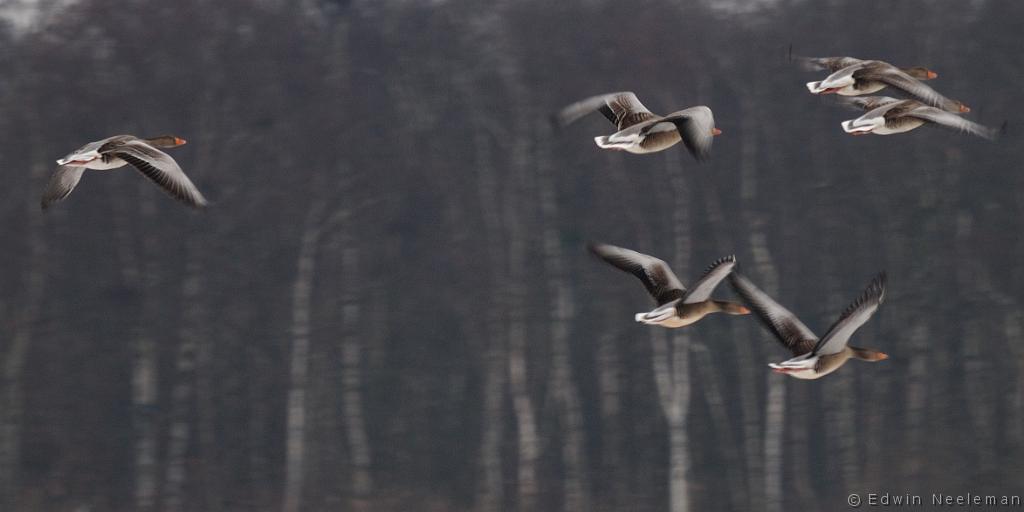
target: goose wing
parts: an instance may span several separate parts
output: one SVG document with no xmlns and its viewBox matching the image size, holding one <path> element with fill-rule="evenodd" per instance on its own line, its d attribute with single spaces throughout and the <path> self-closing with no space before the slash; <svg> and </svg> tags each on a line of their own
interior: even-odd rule
<svg viewBox="0 0 1024 512">
<path fill-rule="evenodd" d="M 694 158 L 699 161 L 703 161 L 709 158 L 714 136 L 715 123 L 711 109 L 705 106 L 697 106 L 669 114 L 647 128 L 647 132 L 665 122 L 670 122 L 674 124 L 679 132 L 683 143 Z"/>
<path fill-rule="evenodd" d="M 734 270 L 729 276 L 730 283 L 736 292 L 746 303 L 765 327 L 769 329 L 784 346 L 797 356 L 810 353 L 818 343 L 818 339 L 795 315 L 775 301 L 744 276 Z"/>
<path fill-rule="evenodd" d="M 884 299 L 887 275 L 883 272 L 876 276 L 858 298 L 846 308 L 840 317 L 830 328 L 814 348 L 814 354 L 827 355 L 838 353 L 843 350 L 853 333 L 865 323 L 872 316 Z"/>
<path fill-rule="evenodd" d="M 892 65 L 875 60 L 871 65 L 864 66 L 857 70 L 854 76 L 858 78 L 883 82 L 921 100 L 925 103 L 952 112 L 959 112 L 961 104 L 942 95 L 927 85 Z"/>
<path fill-rule="evenodd" d="M 697 281 L 685 296 L 683 302 L 687 304 L 703 302 L 709 299 L 711 295 L 720 282 L 727 277 L 736 265 L 736 261 L 735 256 L 731 255 L 719 259 L 709 266 L 702 277 Z"/>
<path fill-rule="evenodd" d="M 655 299 L 660 306 L 684 296 L 686 289 L 665 262 L 657 258 L 627 249 L 607 244 L 591 244 L 588 249 L 594 254 L 606 262 L 639 278 L 647 290 Z"/>
<path fill-rule="evenodd" d="M 51 205 L 64 199 L 71 193 L 80 180 L 85 170 L 85 167 L 61 166 L 54 173 L 49 181 L 47 186 L 43 193 L 41 200 L 41 206 L 44 210 L 50 207 Z"/>
<path fill-rule="evenodd" d="M 113 155 L 126 161 L 177 199 L 193 207 L 200 208 L 207 206 L 207 201 L 172 157 L 139 139 L 132 138 L 101 149 L 103 153 Z"/>
<path fill-rule="evenodd" d="M 921 105 L 904 114 L 905 116 L 918 118 L 946 128 L 952 129 L 961 132 L 979 136 L 989 140 L 994 140 L 998 137 L 999 133 L 997 129 L 985 126 L 966 119 L 954 113 L 945 111 L 937 108 Z"/>
<path fill-rule="evenodd" d="M 901 101 L 895 98 L 884 96 L 837 96 L 837 101 L 842 105 L 858 110 L 870 111 L 878 108 L 884 106 Z"/>
<path fill-rule="evenodd" d="M 644 121 L 657 117 L 642 104 L 633 92 L 625 91 L 594 96 L 572 104 L 562 109 L 557 117 L 560 123 L 564 126 L 569 124 L 596 110 L 600 112 L 620 130 Z"/>
<path fill-rule="evenodd" d="M 793 56 L 794 60 L 799 63 L 804 70 L 809 71 L 826 70 L 830 72 L 834 72 L 852 65 L 863 62 L 862 60 L 851 57 L 815 57 Z"/>
</svg>

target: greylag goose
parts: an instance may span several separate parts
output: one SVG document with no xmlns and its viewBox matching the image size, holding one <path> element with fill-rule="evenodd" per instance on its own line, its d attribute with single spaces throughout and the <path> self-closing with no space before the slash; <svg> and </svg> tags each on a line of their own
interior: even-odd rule
<svg viewBox="0 0 1024 512">
<path fill-rule="evenodd" d="M 811 62 L 820 61 L 822 66 L 832 70 L 832 66 L 847 65 L 835 70 L 824 80 L 806 83 L 808 90 L 814 94 L 830 94 L 834 93 L 844 96 L 855 96 L 871 94 L 889 86 L 896 88 L 930 105 L 947 111 L 964 113 L 971 110 L 961 102 L 947 98 L 922 82 L 920 78 L 929 79 L 934 78 L 938 75 L 925 68 L 912 68 L 904 70 L 882 61 L 874 60 L 859 61 L 846 57 L 835 58 L 810 59 Z"/>
<path fill-rule="evenodd" d="M 43 210 L 67 197 L 78 183 L 86 169 L 99 170 L 109 170 L 119 168 L 129 164 L 139 171 L 177 199 L 193 207 L 200 208 L 206 205 L 207 201 L 172 158 L 157 148 L 168 148 L 180 146 L 186 143 L 184 139 L 174 136 L 164 136 L 147 139 L 142 139 L 129 135 L 118 135 L 87 144 L 57 161 L 60 166 L 53 175 L 42 196 L 41 205 Z"/>
<path fill-rule="evenodd" d="M 881 96 L 870 96 L 865 97 L 841 99 L 842 103 L 868 111 L 857 119 L 842 121 L 843 130 L 853 135 L 865 135 L 870 133 L 884 135 L 907 132 L 928 123 L 993 140 L 998 137 L 999 131 L 965 119 L 957 114 L 926 105 L 916 100 L 907 99 L 903 100 Z"/>
<path fill-rule="evenodd" d="M 813 71 L 826 70 L 833 73 L 849 66 L 865 62 L 864 60 L 851 57 L 808 57 L 798 56 L 793 58 L 799 62 L 804 70 L 809 71 Z M 925 67 L 919 66 L 905 68 L 897 68 L 901 71 L 918 80 L 930 80 L 938 77 L 937 73 Z"/>
<path fill-rule="evenodd" d="M 641 103 L 633 92 L 615 92 L 591 97 L 567 106 L 557 116 L 562 125 L 567 125 L 596 110 L 603 114 L 619 130 L 611 135 L 595 137 L 596 145 L 605 149 L 625 151 L 636 154 L 652 153 L 664 150 L 682 141 L 690 153 L 699 161 L 706 160 L 709 156 L 714 136 L 722 133 L 715 125 L 712 110 L 705 106 L 692 107 L 663 116 L 654 114 Z"/>
<path fill-rule="evenodd" d="M 634 318 L 637 322 L 671 328 L 683 327 L 694 323 L 710 313 L 722 312 L 734 315 L 745 315 L 751 311 L 739 304 L 711 299 L 711 294 L 717 286 L 732 270 L 736 263 L 735 256 L 728 256 L 720 259 L 713 263 L 688 292 L 665 262 L 657 258 L 627 249 L 606 244 L 593 244 L 589 246 L 591 252 L 606 262 L 639 278 L 659 306 L 648 313 L 637 313 Z"/>
<path fill-rule="evenodd" d="M 883 300 L 885 291 L 886 277 L 884 272 L 877 275 L 860 296 L 842 313 L 820 340 L 792 313 L 776 302 L 744 276 L 735 271 L 729 277 L 732 286 L 763 324 L 795 357 L 781 363 L 768 365 L 776 372 L 783 373 L 799 379 L 818 379 L 836 370 L 852 358 L 873 362 L 888 359 L 887 355 L 876 350 L 850 346 L 848 342 L 854 332 L 871 317 Z"/>
</svg>

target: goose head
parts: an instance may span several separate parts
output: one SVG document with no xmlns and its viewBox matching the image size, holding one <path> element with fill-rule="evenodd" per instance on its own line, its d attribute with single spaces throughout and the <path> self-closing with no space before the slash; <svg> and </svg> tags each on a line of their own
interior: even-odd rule
<svg viewBox="0 0 1024 512">
<path fill-rule="evenodd" d="M 146 139 L 144 140 L 155 147 L 166 148 L 178 147 L 187 143 L 186 139 L 171 135 L 167 135 Z"/>
<path fill-rule="evenodd" d="M 916 79 L 921 80 L 929 80 L 934 79 L 938 77 L 937 73 L 927 68 L 919 66 L 914 66 L 916 67 L 905 68 L 901 70 Z"/>
</svg>

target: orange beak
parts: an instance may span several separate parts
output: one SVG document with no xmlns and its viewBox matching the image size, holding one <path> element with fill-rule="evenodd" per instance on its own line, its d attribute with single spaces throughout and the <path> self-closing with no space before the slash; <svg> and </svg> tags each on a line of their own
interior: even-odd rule
<svg viewBox="0 0 1024 512">
<path fill-rule="evenodd" d="M 174 137 L 174 142 L 176 146 L 178 146 L 186 144 L 187 142 L 186 140 L 178 137 Z"/>
<path fill-rule="evenodd" d="M 934 79 L 938 77 L 938 75 L 936 72 L 929 70 L 927 72 L 927 79 Z"/>
<path fill-rule="evenodd" d="M 961 104 L 959 110 L 961 113 L 965 113 L 970 112 L 971 109 L 965 105 Z"/>
<path fill-rule="evenodd" d="M 712 134 L 713 136 L 717 136 L 722 134 L 722 130 L 721 130 L 717 128 L 713 128 L 712 130 Z"/>
</svg>

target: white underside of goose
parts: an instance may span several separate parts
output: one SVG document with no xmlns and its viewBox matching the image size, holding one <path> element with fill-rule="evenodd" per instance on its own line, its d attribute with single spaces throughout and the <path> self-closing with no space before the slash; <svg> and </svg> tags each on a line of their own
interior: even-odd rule
<svg viewBox="0 0 1024 512">
<path fill-rule="evenodd" d="M 630 138 L 622 138 L 618 140 L 612 140 L 610 136 L 600 136 L 595 138 L 595 143 L 603 149 L 607 149 L 623 151 L 635 154 L 643 154 L 653 152 L 641 146 L 642 138 L 638 136 Z"/>
<path fill-rule="evenodd" d="M 667 147 L 647 148 L 642 147 L 643 142 L 647 136 L 677 130 L 677 126 L 673 123 L 669 122 L 659 122 L 642 134 L 634 126 L 607 136 L 603 136 L 595 137 L 595 142 L 600 148 L 626 151 L 635 154 L 646 154 L 663 150 Z"/>
<path fill-rule="evenodd" d="M 649 312 L 636 314 L 634 319 L 638 322 L 650 325 L 659 325 L 671 328 L 676 328 L 686 326 L 695 322 L 700 318 L 684 319 L 679 317 L 676 307 L 677 301 L 673 301 L 657 308 Z"/>
<path fill-rule="evenodd" d="M 785 373 L 793 377 L 803 379 L 817 379 L 831 372 L 816 373 L 814 369 L 818 362 L 819 356 L 810 356 L 810 354 L 805 354 L 777 364 L 771 363 L 768 365 L 778 373 Z"/>
<path fill-rule="evenodd" d="M 884 117 L 875 117 L 873 118 L 861 118 L 845 121 L 841 123 L 844 131 L 853 135 L 863 135 L 871 133 L 879 135 L 887 135 L 907 132 L 917 128 L 924 124 L 924 120 L 912 119 L 908 119 L 903 122 L 896 128 L 891 128 L 886 125 Z"/>
<path fill-rule="evenodd" d="M 102 155 L 95 151 L 86 153 L 70 155 L 57 161 L 57 165 L 68 166 L 83 167 L 94 170 L 109 170 L 125 166 L 128 162 L 116 157 L 110 157 L 107 162 L 103 160 Z"/>
<path fill-rule="evenodd" d="M 855 87 L 856 81 L 852 76 L 848 75 L 838 79 L 809 82 L 805 85 L 812 94 L 838 94 L 844 96 L 857 96 L 871 94 L 885 88 L 888 85 L 879 81 L 861 81 L 860 88 Z"/>
</svg>

